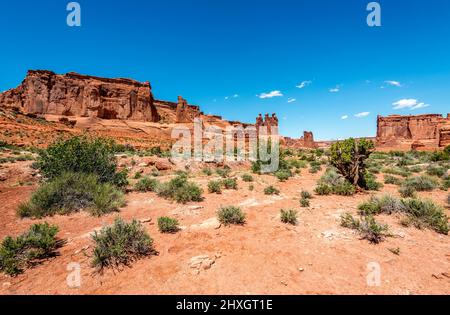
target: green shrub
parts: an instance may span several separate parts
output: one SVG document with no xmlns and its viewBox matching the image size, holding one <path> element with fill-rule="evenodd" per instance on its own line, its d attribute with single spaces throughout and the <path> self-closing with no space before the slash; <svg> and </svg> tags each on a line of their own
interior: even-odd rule
<svg viewBox="0 0 450 315">
<path fill-rule="evenodd" d="M 280 193 L 280 191 L 276 188 L 273 186 L 269 186 L 265 188 L 264 193 L 267 195 L 279 195 Z"/>
<path fill-rule="evenodd" d="M 219 176 L 223 178 L 227 178 L 230 174 L 231 173 L 231 169 L 229 168 L 223 167 L 225 168 L 218 168 L 216 171 L 216 172 Z"/>
<path fill-rule="evenodd" d="M 104 227 L 100 232 L 96 232 L 91 236 L 95 243 L 95 247 L 93 251 L 93 256 L 92 265 L 100 271 L 107 267 L 117 267 L 121 265 L 129 266 L 131 262 L 143 257 L 150 255 L 155 252 L 153 248 L 153 241 L 145 231 L 143 227 L 138 221 L 134 220 L 130 223 L 126 223 L 122 219 L 117 218 L 112 226 Z"/>
<path fill-rule="evenodd" d="M 450 206 L 450 193 L 447 197 L 447 205 Z"/>
<path fill-rule="evenodd" d="M 408 170 L 397 168 L 384 168 L 382 171 L 383 173 L 388 174 L 401 176 L 406 178 L 407 177 L 411 175 L 411 172 Z"/>
<path fill-rule="evenodd" d="M 401 185 L 403 182 L 400 178 L 392 176 L 393 175 L 384 175 L 384 183 L 386 184 Z"/>
<path fill-rule="evenodd" d="M 307 198 L 301 198 L 300 201 L 301 208 L 302 207 L 306 208 L 310 206 L 310 200 Z"/>
<path fill-rule="evenodd" d="M 153 178 L 145 177 L 141 179 L 135 184 L 135 188 L 137 191 L 144 192 L 152 192 L 156 191 L 159 184 L 159 181 Z"/>
<path fill-rule="evenodd" d="M 87 210 L 93 215 L 99 215 L 116 211 L 125 205 L 125 200 L 122 192 L 112 185 L 107 183 L 101 183 L 96 176 L 92 174 L 74 173 L 64 173 L 59 177 L 50 182 L 43 184 L 32 196 L 28 203 L 24 203 L 19 206 L 18 213 L 19 217 L 25 217 L 40 218 L 57 214 L 66 215 L 81 210 Z"/>
<path fill-rule="evenodd" d="M 25 268 L 29 268 L 39 263 L 44 259 L 55 256 L 55 252 L 63 243 L 55 238 L 58 231 L 58 227 L 53 225 L 51 226 L 47 223 L 32 225 L 29 231 L 16 238 L 8 236 L 2 242 L 0 249 L 0 271 L 1 271 L 11 276 L 15 276 L 23 272 Z"/>
<path fill-rule="evenodd" d="M 449 230 L 448 218 L 445 214 L 443 209 L 435 204 L 430 200 L 411 199 L 409 198 L 400 200 L 394 197 L 387 195 L 380 197 L 372 197 L 369 201 L 364 203 L 359 206 L 360 213 L 363 215 L 370 216 L 382 213 L 388 214 L 397 213 L 401 213 L 407 216 L 409 222 L 414 224 L 417 228 L 427 227 L 435 230 L 437 233 L 448 234 Z"/>
<path fill-rule="evenodd" d="M 261 174 L 261 164 L 262 164 L 260 160 L 252 162 L 252 164 L 251 169 L 254 174 Z"/>
<path fill-rule="evenodd" d="M 426 171 L 428 175 L 433 176 L 442 177 L 445 173 L 446 175 L 447 169 L 441 166 L 435 165 L 430 165 L 427 167 L 427 171 Z"/>
<path fill-rule="evenodd" d="M 319 184 L 314 190 L 314 192 L 318 195 L 328 195 L 332 194 L 333 190 L 332 187 L 326 184 Z"/>
<path fill-rule="evenodd" d="M 210 181 L 208 184 L 208 189 L 209 193 L 213 193 L 220 194 L 222 193 L 222 182 L 220 181 Z"/>
<path fill-rule="evenodd" d="M 284 169 L 283 169 L 276 171 L 274 174 L 280 182 L 283 182 L 287 180 L 292 176 L 292 172 L 289 172 L 291 171 Z"/>
<path fill-rule="evenodd" d="M 168 217 L 162 217 L 158 218 L 158 227 L 160 232 L 163 233 L 175 233 L 179 231 L 179 224 L 178 220 Z"/>
<path fill-rule="evenodd" d="M 134 176 L 132 177 L 137 180 L 141 178 L 142 177 L 142 173 L 140 172 L 136 172 Z"/>
<path fill-rule="evenodd" d="M 362 215 L 375 215 L 383 213 L 388 214 L 398 213 L 404 211 L 404 207 L 401 201 L 394 197 L 390 195 L 384 195 L 380 197 L 372 196 L 368 201 L 363 203 L 359 205 L 358 209 Z"/>
<path fill-rule="evenodd" d="M 225 225 L 232 225 L 230 224 L 240 225 L 244 224 L 246 216 L 239 207 L 230 206 L 228 207 L 222 207 L 218 212 L 218 218 L 221 223 Z"/>
<path fill-rule="evenodd" d="M 368 172 L 366 172 L 365 175 L 365 181 L 366 185 L 365 189 L 369 191 L 376 191 L 380 190 L 383 186 L 382 184 L 376 181 L 376 177 L 372 174 Z"/>
<path fill-rule="evenodd" d="M 363 216 L 360 220 L 354 218 L 351 214 L 347 213 L 341 216 L 341 225 L 344 227 L 357 230 L 360 234 L 362 239 L 365 239 L 372 243 L 377 244 L 381 242 L 385 237 L 390 236 L 388 226 L 384 225 L 378 223 L 373 216 Z"/>
<path fill-rule="evenodd" d="M 213 172 L 212 172 L 211 168 L 203 168 L 202 171 L 203 174 L 207 176 L 211 176 Z"/>
<path fill-rule="evenodd" d="M 297 225 L 298 223 L 298 212 L 292 209 L 286 210 L 282 209 L 280 212 L 280 214 L 281 222 L 282 222 L 286 224 Z"/>
<path fill-rule="evenodd" d="M 237 190 L 238 188 L 237 179 L 235 178 L 227 178 L 223 180 L 222 181 L 222 185 L 223 185 L 225 189 L 232 189 Z"/>
<path fill-rule="evenodd" d="M 42 150 L 37 160 L 36 165 L 41 171 L 44 176 L 50 180 L 58 177 L 64 173 L 68 172 L 79 173 L 93 174 L 97 175 L 100 181 L 104 183 L 111 183 L 120 186 L 127 186 L 126 171 L 117 172 L 117 168 L 115 155 L 115 145 L 114 141 L 100 138 L 89 138 L 86 136 L 78 136 L 67 140 L 59 140 L 51 145 L 46 150 Z"/>
<path fill-rule="evenodd" d="M 187 178 L 187 174 L 180 174 L 168 182 L 158 185 L 157 192 L 159 196 L 168 199 L 174 200 L 179 203 L 186 203 L 192 201 L 198 202 L 203 200 L 202 193 L 202 189 L 194 183 L 189 182 Z"/>
<path fill-rule="evenodd" d="M 346 196 L 351 196 L 355 194 L 356 192 L 355 186 L 346 181 L 344 183 L 330 187 L 332 188 L 332 193 L 337 195 Z"/>
<path fill-rule="evenodd" d="M 407 185 L 403 185 L 399 188 L 399 192 L 400 194 L 403 198 L 416 198 L 417 196 L 417 192 L 415 188 L 411 186 Z"/>
<path fill-rule="evenodd" d="M 419 176 L 407 178 L 404 184 L 406 186 L 412 187 L 413 188 L 417 191 L 431 191 L 435 189 L 438 185 L 437 181 L 433 178 L 425 175 L 420 175 L 422 176 Z"/>
<path fill-rule="evenodd" d="M 305 190 L 304 189 L 301 193 L 301 198 L 306 199 L 312 199 L 312 197 L 311 193 Z"/>
<path fill-rule="evenodd" d="M 420 228 L 424 226 L 432 229 L 439 233 L 447 235 L 450 228 L 448 222 L 449 218 L 444 214 L 444 209 L 439 206 L 435 204 L 430 200 L 408 199 L 404 199 L 402 202 L 405 208 L 405 211 L 412 221 L 416 227 Z"/>
<path fill-rule="evenodd" d="M 410 172 L 415 173 L 419 173 L 423 171 L 423 168 L 421 166 L 417 165 L 413 166 L 409 168 Z"/>
<path fill-rule="evenodd" d="M 333 168 L 331 168 L 326 170 L 326 171 L 321 177 L 318 182 L 320 184 L 325 184 L 330 186 L 334 186 L 339 185 L 345 182 L 345 178 L 341 175 L 337 173 L 337 171 Z"/>
<path fill-rule="evenodd" d="M 243 174 L 242 176 L 242 180 L 245 182 L 253 182 L 254 180 L 253 176 L 252 176 L 249 174 Z"/>
<path fill-rule="evenodd" d="M 250 191 L 254 191 L 254 185 L 252 184 L 251 185 L 250 184 L 248 188 L 249 190 Z"/>
</svg>

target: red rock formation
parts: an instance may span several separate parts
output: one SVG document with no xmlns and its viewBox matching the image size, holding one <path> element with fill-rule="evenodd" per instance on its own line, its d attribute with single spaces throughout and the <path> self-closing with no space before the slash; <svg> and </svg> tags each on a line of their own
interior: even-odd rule
<svg viewBox="0 0 450 315">
<path fill-rule="evenodd" d="M 284 137 L 284 144 L 286 147 L 293 148 L 317 148 L 318 146 L 316 142 L 314 141 L 314 137 L 312 132 L 304 131 L 303 137 L 299 139 L 295 139 L 287 137 Z"/>
<path fill-rule="evenodd" d="M 63 75 L 58 75 L 50 71 L 29 71 L 25 79 L 19 87 L 0 94 L 0 103 L 3 107 L 17 109 L 23 113 L 57 115 L 63 116 L 94 117 L 105 119 L 116 119 L 155 122 L 159 120 L 157 110 L 154 106 L 150 83 L 143 83 L 128 79 L 109 79 L 70 73 Z"/>
<path fill-rule="evenodd" d="M 378 116 L 377 125 L 377 148 L 384 149 L 411 150 L 411 149 L 434 150 L 450 145 L 450 114 L 445 119 L 442 115 L 434 114 L 429 114 L 425 115 L 409 116 L 393 115 L 386 117 Z"/>
<path fill-rule="evenodd" d="M 260 115 L 256 118 L 256 123 L 255 125 L 258 131 L 261 126 L 262 126 L 266 127 L 268 133 L 272 133 L 272 127 L 278 127 L 279 125 L 279 121 L 275 113 L 270 117 L 269 114 L 266 113 L 263 120 L 262 114 L 258 114 Z"/>
<path fill-rule="evenodd" d="M 193 122 L 195 118 L 200 116 L 200 112 L 199 107 L 190 105 L 188 105 L 187 101 L 180 96 L 178 98 L 178 103 L 176 109 L 176 123 L 189 123 Z"/>
</svg>

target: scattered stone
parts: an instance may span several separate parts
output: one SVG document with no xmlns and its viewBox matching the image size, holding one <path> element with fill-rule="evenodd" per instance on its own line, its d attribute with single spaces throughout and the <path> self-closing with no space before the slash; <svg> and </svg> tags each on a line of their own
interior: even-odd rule
<svg viewBox="0 0 450 315">
<path fill-rule="evenodd" d="M 149 223 L 153 220 L 150 218 L 146 218 L 148 219 L 144 219 L 138 220 L 141 222 L 139 223 L 146 224 L 144 223 Z"/>
<path fill-rule="evenodd" d="M 209 255 L 199 255 L 201 256 L 196 256 L 191 258 L 188 264 L 190 269 L 192 269 L 193 274 L 199 274 L 201 270 L 207 270 L 211 269 L 212 265 L 214 265 L 217 258 L 216 258 L 215 254 L 213 258 L 212 257 L 211 259 Z"/>
<path fill-rule="evenodd" d="M 193 230 L 212 229 L 219 229 L 221 226 L 221 224 L 216 217 L 203 221 L 202 223 L 190 226 L 190 229 Z"/>
</svg>

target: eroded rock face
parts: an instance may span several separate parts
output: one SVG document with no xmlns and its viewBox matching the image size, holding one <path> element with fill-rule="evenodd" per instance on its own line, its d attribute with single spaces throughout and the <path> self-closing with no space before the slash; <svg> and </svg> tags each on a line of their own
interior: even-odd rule
<svg viewBox="0 0 450 315">
<path fill-rule="evenodd" d="M 105 119 L 117 119 L 156 122 L 160 119 L 153 101 L 153 97 L 150 84 L 127 79 L 109 79 L 70 73 L 63 75 L 58 75 L 50 71 L 29 71 L 25 79 L 19 87 L 0 94 L 0 104 L 4 107 L 17 109 L 24 113 L 31 114 L 40 114 L 85 117 L 93 117 Z"/>
<path fill-rule="evenodd" d="M 378 116 L 377 125 L 377 147 L 382 148 L 405 150 L 415 149 L 428 150 L 435 150 L 450 145 L 450 113 L 445 119 L 442 115 L 434 114 L 407 116 L 394 115 L 386 117 Z"/>
<path fill-rule="evenodd" d="M 304 136 L 298 139 L 295 139 L 287 137 L 284 138 L 284 144 L 286 147 L 295 148 L 317 148 L 318 146 L 314 139 L 314 137 L 313 133 L 308 131 L 304 131 L 303 135 Z"/>
</svg>

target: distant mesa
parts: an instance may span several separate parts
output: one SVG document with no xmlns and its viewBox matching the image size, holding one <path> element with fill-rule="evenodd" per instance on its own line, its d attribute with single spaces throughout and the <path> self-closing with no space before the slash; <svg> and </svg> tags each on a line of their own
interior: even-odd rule
<svg viewBox="0 0 450 315">
<path fill-rule="evenodd" d="M 424 115 L 412 115 L 408 116 L 394 115 L 386 117 L 378 116 L 377 123 L 377 136 L 376 141 L 378 149 L 415 150 L 436 150 L 444 148 L 450 144 L 450 113 L 446 117 L 436 114 L 426 114 Z"/>
</svg>

